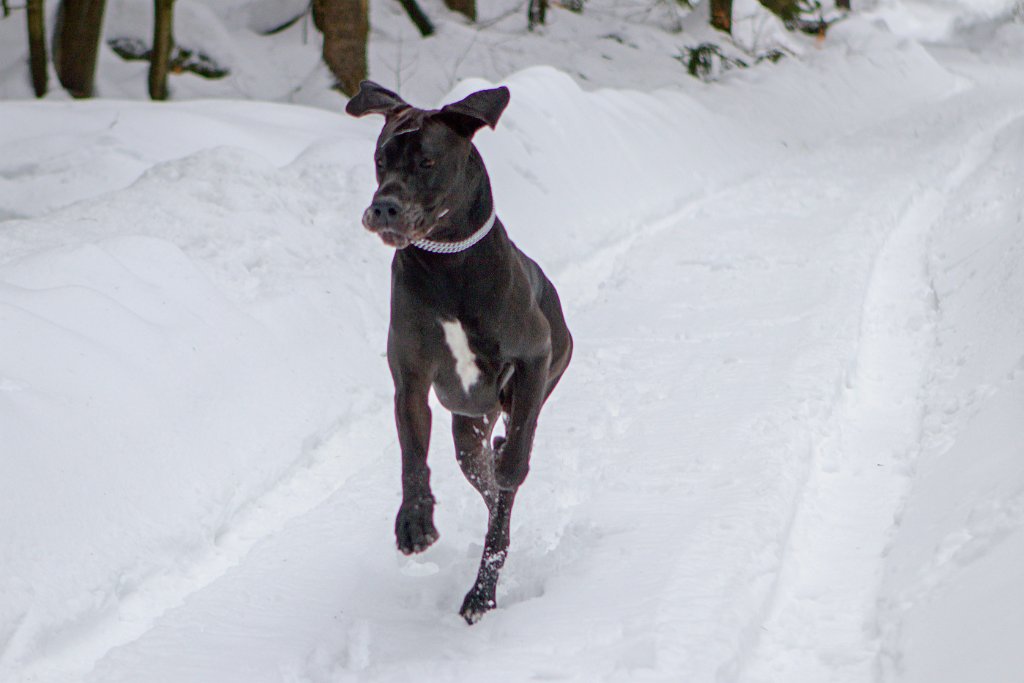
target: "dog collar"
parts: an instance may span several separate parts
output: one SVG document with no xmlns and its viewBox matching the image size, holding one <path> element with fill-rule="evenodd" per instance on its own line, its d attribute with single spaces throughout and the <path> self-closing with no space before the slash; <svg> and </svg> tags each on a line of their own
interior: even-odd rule
<svg viewBox="0 0 1024 683">
<path fill-rule="evenodd" d="M 455 242 L 441 242 L 425 239 L 413 240 L 412 245 L 418 248 L 429 252 L 443 254 L 452 254 L 461 252 L 470 248 L 476 244 L 486 236 L 494 226 L 496 219 L 496 214 L 493 208 L 490 216 L 480 228 L 470 236 L 463 240 Z"/>
</svg>

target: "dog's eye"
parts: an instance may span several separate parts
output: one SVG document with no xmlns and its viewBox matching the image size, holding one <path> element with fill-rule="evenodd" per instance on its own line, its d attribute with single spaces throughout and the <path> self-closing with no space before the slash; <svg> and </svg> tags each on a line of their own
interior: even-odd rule
<svg viewBox="0 0 1024 683">
<path fill-rule="evenodd" d="M 420 161 L 420 167 L 427 169 L 434 167 L 435 163 L 435 160 L 425 158 Z"/>
</svg>

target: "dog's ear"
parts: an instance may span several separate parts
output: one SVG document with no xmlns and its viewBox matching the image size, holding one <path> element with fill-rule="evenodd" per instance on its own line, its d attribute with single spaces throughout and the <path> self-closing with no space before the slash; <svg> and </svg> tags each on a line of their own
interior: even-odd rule
<svg viewBox="0 0 1024 683">
<path fill-rule="evenodd" d="M 510 100 L 510 93 L 507 87 L 502 86 L 498 88 L 480 91 L 472 94 L 458 102 L 447 105 L 437 112 L 434 117 L 450 126 L 459 134 L 470 139 L 485 124 L 493 129 Z"/>
<path fill-rule="evenodd" d="M 361 81 L 359 92 L 349 100 L 345 108 L 348 114 L 357 117 L 361 117 L 367 114 L 381 114 L 388 116 L 398 111 L 411 107 L 399 95 L 369 80 Z"/>
</svg>

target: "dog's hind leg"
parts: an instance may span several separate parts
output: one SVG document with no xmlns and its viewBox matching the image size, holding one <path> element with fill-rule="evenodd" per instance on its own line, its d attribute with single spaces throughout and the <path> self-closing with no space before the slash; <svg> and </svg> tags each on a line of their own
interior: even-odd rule
<svg viewBox="0 0 1024 683">
<path fill-rule="evenodd" d="M 467 623 L 474 624 L 487 612 L 496 607 L 496 588 L 500 572 L 505 562 L 510 541 L 510 518 L 516 490 L 498 490 L 496 504 L 490 509 L 488 527 L 484 550 L 475 584 L 465 597 L 460 613 Z"/>
<path fill-rule="evenodd" d="M 497 502 L 497 487 L 494 476 L 494 454 L 490 446 L 490 438 L 501 411 L 496 409 L 492 414 L 479 418 L 475 418 L 454 414 L 452 418 L 452 430 L 457 460 L 466 478 L 481 495 L 489 511 L 493 510 Z"/>
</svg>

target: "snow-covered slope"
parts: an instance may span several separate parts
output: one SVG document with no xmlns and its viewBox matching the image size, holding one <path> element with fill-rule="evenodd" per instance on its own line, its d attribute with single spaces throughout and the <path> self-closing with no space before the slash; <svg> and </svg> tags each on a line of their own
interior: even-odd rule
<svg viewBox="0 0 1024 683">
<path fill-rule="evenodd" d="M 433 101 L 467 77 L 498 79 L 532 66 L 555 65 L 585 87 L 626 87 L 644 89 L 674 85 L 689 78 L 677 57 L 684 49 L 711 37 L 703 7 L 694 15 L 676 2 L 622 3 L 615 0 L 590 0 L 582 15 L 552 7 L 547 26 L 535 32 L 527 32 L 525 7 L 520 0 L 493 0 L 478 3 L 479 17 L 475 25 L 445 6 L 443 0 L 419 0 L 437 30 L 430 38 L 422 38 L 398 2 L 370 2 L 369 75 L 413 101 Z M 305 0 L 176 0 L 174 31 L 176 45 L 208 56 L 230 73 L 222 79 L 205 79 L 186 71 L 169 77 L 170 97 L 176 100 L 217 97 L 285 102 L 332 108 L 344 102 L 339 94 L 329 89 L 334 80 L 320 58 L 322 40 L 308 13 L 280 33 L 262 34 L 301 14 L 310 6 Z M 148 0 L 108 0 L 95 80 L 96 96 L 125 99 L 147 99 L 147 61 L 123 61 L 108 44 L 109 40 L 130 39 L 148 46 L 152 35 L 153 3 Z M 0 23 L 0 98 L 31 98 L 33 94 L 28 76 L 28 46 L 23 16 L 16 14 Z M 49 99 L 68 99 L 51 68 Z M 51 32 L 56 22 L 57 3 L 46 3 L 47 26 Z"/>
<path fill-rule="evenodd" d="M 994 33 L 984 57 L 952 49 L 930 52 L 853 18 L 835 27 L 826 46 L 773 68 L 734 74 L 722 84 L 653 91 L 580 89 L 564 72 L 538 67 L 508 77 L 513 99 L 497 130 L 479 135 L 504 223 L 558 284 L 578 346 L 575 362 L 542 416 L 533 468 L 514 514 L 512 551 L 499 591 L 500 608 L 470 630 L 454 613 L 478 561 L 486 513 L 454 464 L 443 411 L 437 409 L 431 457 L 442 539 L 424 555 L 405 559 L 393 549 L 391 525 L 400 497 L 390 382 L 384 357 L 389 252 L 357 224 L 373 188 L 371 154 L 378 123 L 291 105 L 204 101 L 158 105 L 115 101 L 0 104 L 0 237 L 0 681 L 70 681 L 608 680 L 767 681 L 1016 681 L 1024 592 L 1016 579 L 1022 556 L 1022 431 L 1021 188 L 1024 100 L 1019 24 Z M 485 83 L 458 83 L 451 100 Z"/>
</svg>

